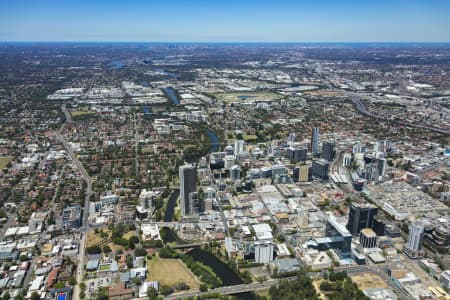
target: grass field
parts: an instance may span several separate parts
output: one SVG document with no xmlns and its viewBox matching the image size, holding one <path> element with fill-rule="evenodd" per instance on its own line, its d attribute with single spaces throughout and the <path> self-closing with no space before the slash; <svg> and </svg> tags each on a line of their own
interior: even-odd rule
<svg viewBox="0 0 450 300">
<path fill-rule="evenodd" d="M 212 94 L 215 98 L 219 100 L 227 103 L 231 103 L 241 101 L 268 101 L 279 100 L 285 96 L 269 91 L 261 91 L 259 92 L 236 92 L 216 93 Z"/>
<path fill-rule="evenodd" d="M 97 234 L 93 231 L 89 231 L 88 234 L 86 247 L 88 247 L 96 245 L 100 243 L 105 239 L 101 237 L 100 233 Z M 111 241 L 105 244 L 103 243 L 102 242 L 101 247 L 102 248 L 106 245 L 108 245 L 111 249 L 114 252 L 118 250 L 125 250 L 124 246 L 116 245 Z M 131 236 L 136 235 L 136 231 L 130 231 L 126 233 L 125 233 L 123 237 L 128 240 Z M 111 231 L 108 229 L 103 228 L 105 229 L 102 230 L 108 234 L 108 240 L 111 236 Z"/>
<path fill-rule="evenodd" d="M 74 111 L 70 112 L 73 118 L 82 117 L 92 116 L 96 114 L 96 112 L 95 111 L 83 110 L 77 110 L 79 111 Z"/>
<path fill-rule="evenodd" d="M 142 153 L 145 154 L 153 152 L 154 147 L 152 146 L 143 146 L 142 149 Z"/>
<path fill-rule="evenodd" d="M 6 167 L 8 163 L 12 161 L 13 157 L 5 156 L 1 156 L 0 159 L 0 169 L 2 169 Z"/>
<path fill-rule="evenodd" d="M 388 288 L 388 286 L 384 280 L 381 277 L 376 274 L 370 273 L 362 273 L 364 274 L 359 274 L 351 276 L 352 281 L 357 285 L 359 289 L 364 290 L 372 288 Z"/>
<path fill-rule="evenodd" d="M 170 286 L 180 282 L 184 282 L 188 284 L 191 289 L 196 289 L 199 287 L 199 283 L 196 278 L 188 269 L 183 262 L 177 259 L 162 259 L 155 256 L 151 258 L 153 259 L 147 261 L 148 273 L 148 281 L 158 281 L 162 285 L 168 285 Z"/>
</svg>

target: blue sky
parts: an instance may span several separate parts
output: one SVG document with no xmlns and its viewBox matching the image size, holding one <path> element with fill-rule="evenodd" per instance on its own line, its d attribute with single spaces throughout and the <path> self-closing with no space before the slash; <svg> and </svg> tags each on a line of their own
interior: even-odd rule
<svg viewBox="0 0 450 300">
<path fill-rule="evenodd" d="M 357 1 L 331 0 L 275 0 L 271 1 L 259 0 L 211 0 L 207 1 L 199 0 L 122 0 L 0 0 L 0 41 L 153 41 L 240 42 L 363 42 L 367 41 L 388 42 L 450 42 L 450 0 L 361 0 Z"/>
</svg>

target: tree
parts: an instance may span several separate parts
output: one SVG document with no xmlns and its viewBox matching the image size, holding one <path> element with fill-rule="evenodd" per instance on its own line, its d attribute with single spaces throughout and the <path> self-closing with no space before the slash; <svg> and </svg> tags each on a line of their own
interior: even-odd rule
<svg viewBox="0 0 450 300">
<path fill-rule="evenodd" d="M 9 300 L 11 297 L 9 293 L 10 292 L 5 292 L 4 296 L 3 294 L 2 300 Z"/>
<path fill-rule="evenodd" d="M 32 291 L 31 298 L 29 299 L 34 300 L 40 300 L 40 297 L 38 293 L 34 291 L 33 293 Z"/>
<path fill-rule="evenodd" d="M 166 296 L 172 293 L 173 292 L 172 288 L 166 285 L 162 285 L 160 289 L 160 291 L 162 295 Z"/>
<path fill-rule="evenodd" d="M 89 254 L 100 254 L 101 252 L 100 246 L 96 245 L 91 246 L 86 248 L 86 252 Z"/>
<path fill-rule="evenodd" d="M 106 245 L 103 247 L 103 252 L 106 254 L 108 254 L 112 252 L 112 248 L 111 250 L 110 246 Z"/>
<path fill-rule="evenodd" d="M 72 276 L 71 275 L 68 279 L 68 284 L 72 286 L 75 286 L 77 284 L 76 279 Z M 81 286 L 80 287 L 81 289 Z"/>
<path fill-rule="evenodd" d="M 142 257 L 146 256 L 147 253 L 145 249 L 143 248 L 136 248 L 134 251 L 135 256 L 138 257 Z"/>
<path fill-rule="evenodd" d="M 29 260 L 28 259 L 27 255 L 23 254 L 21 256 L 20 254 L 19 260 L 22 262 Z"/>
<path fill-rule="evenodd" d="M 132 244 L 137 244 L 139 243 L 139 239 L 138 237 L 134 235 L 135 236 L 133 236 L 129 238 L 129 243 Z"/>
<path fill-rule="evenodd" d="M 158 296 L 158 294 L 157 290 L 153 287 L 149 287 L 147 290 L 147 296 L 149 300 L 157 300 Z"/>
<path fill-rule="evenodd" d="M 209 290 L 208 289 L 207 285 L 202 283 L 201 285 L 200 283 L 199 289 L 201 292 L 205 292 Z"/>
</svg>

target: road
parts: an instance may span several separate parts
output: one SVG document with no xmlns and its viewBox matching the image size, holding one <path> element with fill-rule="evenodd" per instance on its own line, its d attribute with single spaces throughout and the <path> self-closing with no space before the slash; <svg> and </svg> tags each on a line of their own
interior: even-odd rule
<svg viewBox="0 0 450 300">
<path fill-rule="evenodd" d="M 255 283 L 236 285 L 229 286 L 212 289 L 206 292 L 194 291 L 189 291 L 171 295 L 164 298 L 168 300 L 175 299 L 179 299 L 191 297 L 194 297 L 211 293 L 219 293 L 225 295 L 237 294 L 240 293 L 267 289 L 278 284 L 282 279 L 274 279 L 266 281 L 261 283 L 255 282 Z M 291 280 L 297 277 L 291 277 L 289 278 L 285 278 L 282 280 Z"/>
<path fill-rule="evenodd" d="M 133 113 L 134 132 L 135 146 L 135 175 L 138 179 L 139 177 L 139 161 L 138 156 L 139 158 L 138 148 L 139 150 L 138 144 L 139 146 L 138 137 L 137 120 L 136 113 Z"/>
<path fill-rule="evenodd" d="M 85 193 L 84 208 L 82 214 L 82 225 L 80 229 L 81 238 L 79 246 L 78 265 L 77 263 L 76 277 L 77 285 L 74 286 L 73 295 L 73 300 L 79 300 L 80 289 L 79 285 L 83 280 L 83 270 L 85 254 L 85 245 L 87 234 L 88 229 L 89 231 L 88 217 L 89 219 L 89 203 L 92 192 L 92 180 L 83 165 L 79 160 L 63 137 L 60 132 L 56 132 L 55 135 L 56 139 L 62 144 L 72 161 L 74 167 L 78 169 L 83 179 L 87 183 L 87 187 Z M 61 107 L 66 116 L 66 121 L 71 123 L 71 117 L 67 118 L 67 114 L 70 115 L 66 108 L 65 103 Z M 67 123 L 62 125 L 61 129 L 64 129 Z"/>
<path fill-rule="evenodd" d="M 68 124 L 72 122 L 72 117 L 70 113 L 67 109 L 66 107 L 66 103 L 63 103 L 61 107 L 63 113 L 64 113 L 66 121 L 65 124 Z"/>
<path fill-rule="evenodd" d="M 352 102 L 355 106 L 356 110 L 362 114 L 373 118 L 385 121 L 387 121 L 410 127 L 429 130 L 435 132 L 443 134 L 450 135 L 450 131 L 446 129 L 433 126 L 418 124 L 408 122 L 395 119 L 382 116 L 376 115 L 368 111 L 360 99 L 359 100 L 355 94 L 353 94 L 347 93 L 347 94 Z"/>
</svg>

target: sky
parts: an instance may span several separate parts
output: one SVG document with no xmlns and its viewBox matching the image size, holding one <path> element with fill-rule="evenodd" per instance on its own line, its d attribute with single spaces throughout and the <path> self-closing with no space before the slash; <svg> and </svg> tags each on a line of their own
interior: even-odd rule
<svg viewBox="0 0 450 300">
<path fill-rule="evenodd" d="M 450 0 L 284 0 L 122 0 L 0 0 L 0 41 L 70 41 L 179 42 L 450 42 Z"/>
</svg>

